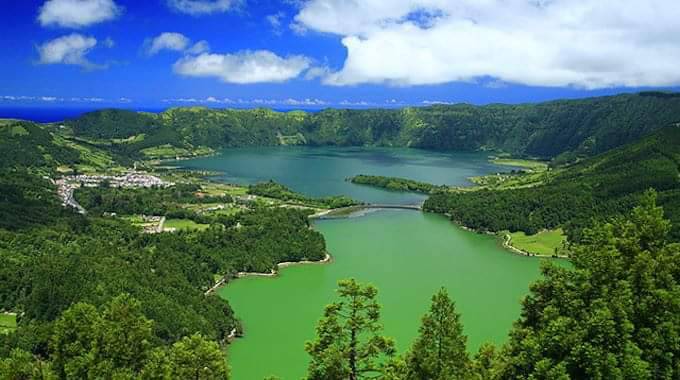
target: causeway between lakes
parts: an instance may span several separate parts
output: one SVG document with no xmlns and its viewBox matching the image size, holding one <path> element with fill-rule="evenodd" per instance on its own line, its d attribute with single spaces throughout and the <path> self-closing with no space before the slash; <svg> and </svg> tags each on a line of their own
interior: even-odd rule
<svg viewBox="0 0 680 380">
<path fill-rule="evenodd" d="M 304 376 L 308 360 L 303 344 L 314 337 L 316 323 L 323 313 L 324 306 L 334 300 L 337 281 L 351 277 L 363 282 L 370 282 L 378 288 L 385 334 L 395 338 L 400 351 L 407 349 L 417 334 L 421 317 L 429 307 L 430 298 L 439 287 L 444 286 L 455 301 L 472 349 L 487 341 L 498 344 L 505 341 L 513 321 L 519 317 L 521 298 L 528 293 L 529 284 L 539 278 L 540 260 L 512 254 L 504 250 L 494 237 L 464 231 L 442 216 L 418 211 L 389 209 L 366 212 L 360 217 L 314 221 L 314 227 L 324 235 L 333 260 L 328 264 L 292 266 L 282 269 L 277 277 L 249 277 L 236 280 L 219 290 L 219 295 L 227 299 L 244 324 L 245 335 L 229 346 L 228 354 L 233 378 L 237 380 L 261 379 L 271 374 L 284 379 L 298 379 Z M 175 162 L 182 167 L 223 172 L 216 179 L 231 183 L 248 184 L 272 179 L 300 192 L 313 196 L 347 195 L 363 202 L 381 204 L 419 204 L 427 197 L 419 194 L 391 192 L 349 183 L 344 179 L 357 174 L 395 176 L 433 183 L 463 186 L 469 184 L 467 177 L 511 170 L 488 162 L 486 153 L 439 153 L 412 149 L 275 147 L 270 148 L 228 149 L 215 156 Z"/>
</svg>

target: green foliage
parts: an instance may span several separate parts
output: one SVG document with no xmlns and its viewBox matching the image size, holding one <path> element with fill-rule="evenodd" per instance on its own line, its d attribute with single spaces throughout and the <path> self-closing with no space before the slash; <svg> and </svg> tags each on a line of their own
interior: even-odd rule
<svg viewBox="0 0 680 380">
<path fill-rule="evenodd" d="M 74 196 L 79 203 L 87 210 L 97 216 L 107 212 L 114 212 L 124 215 L 140 214 L 170 216 L 175 215 L 179 217 L 187 213 L 184 204 L 231 203 L 232 199 L 229 195 L 215 196 L 198 196 L 201 190 L 201 186 L 194 184 L 178 184 L 165 188 L 140 188 L 134 189 L 98 187 L 94 188 L 84 187 L 76 189 Z"/>
<path fill-rule="evenodd" d="M 675 379 L 680 376 L 680 295 L 680 246 L 668 243 L 669 222 L 663 219 L 663 212 L 655 203 L 655 193 L 649 192 L 642 197 L 641 205 L 634 210 L 628 219 L 617 219 L 610 223 L 600 224 L 584 233 L 583 244 L 574 248 L 572 269 L 548 265 L 543 268 L 544 277 L 531 287 L 531 293 L 524 302 L 522 316 L 511 333 L 511 339 L 501 358 L 501 378 Z"/>
<path fill-rule="evenodd" d="M 394 191 L 406 191 L 423 193 L 428 194 L 446 190 L 448 186 L 440 185 L 435 185 L 424 182 L 409 179 L 393 177 L 362 175 L 357 175 L 349 179 L 352 183 L 372 186 Z"/>
<path fill-rule="evenodd" d="M 69 147 L 56 143 L 53 135 L 45 128 L 30 122 L 17 121 L 5 126 L 0 126 L 0 169 L 4 169 L 20 167 L 40 167 L 55 168 L 59 165 L 66 164 L 73 164 L 79 162 L 80 156 L 78 151 Z M 21 130 L 21 134 L 16 132 Z"/>
<path fill-rule="evenodd" d="M 183 379 L 215 380 L 228 378 L 228 371 L 224 356 L 216 343 L 205 340 L 202 336 L 196 334 L 189 337 L 184 338 L 173 345 L 169 354 L 170 361 L 172 364 L 172 378 Z"/>
<path fill-rule="evenodd" d="M 443 193 L 433 195 L 423 204 L 426 210 L 450 214 L 452 219 L 472 228 L 487 231 L 523 231 L 531 236 L 542 230 L 564 227 L 571 242 L 579 240 L 582 229 L 591 225 L 594 219 L 602 221 L 617 215 L 622 215 L 631 210 L 647 189 L 652 188 L 659 192 L 659 202 L 666 210 L 666 215 L 673 221 L 675 226 L 671 233 L 673 239 L 680 240 L 680 192 L 678 188 L 680 177 L 678 166 L 680 162 L 680 128 L 670 127 L 661 130 L 642 140 L 556 171 L 547 182 L 533 187 L 502 190 L 488 190 Z"/>
<path fill-rule="evenodd" d="M 338 291 L 341 301 L 335 302 L 326 307 L 324 314 L 317 327 L 317 338 L 312 342 L 307 342 L 306 351 L 311 355 L 311 361 L 308 372 L 308 379 L 341 380 L 347 379 L 356 380 L 373 378 L 382 374 L 386 371 L 386 360 L 392 357 L 395 352 L 394 344 L 392 340 L 381 335 L 382 327 L 379 322 L 380 314 L 380 307 L 376 300 L 377 290 L 369 285 L 364 286 L 352 279 L 340 281 Z"/>
<path fill-rule="evenodd" d="M 47 180 L 23 168 L 0 170 L 0 229 L 15 231 L 31 227 L 53 223 L 60 218 L 68 216 L 69 212 L 60 207 L 56 194 L 56 188 Z"/>
<path fill-rule="evenodd" d="M 228 379 L 228 371 L 224 356 L 218 344 L 210 341 L 199 334 L 184 337 L 167 348 L 153 336 L 154 322 L 146 318 L 138 301 L 125 293 L 114 298 L 99 311 L 92 304 L 78 303 L 66 310 L 56 322 L 50 340 L 50 363 L 45 363 L 33 358 L 29 353 L 14 348 L 9 357 L 0 361 L 0 373 L 3 379 L 45 378 L 74 379 L 103 379 Z"/>
<path fill-rule="evenodd" d="M 217 344 L 209 341 L 199 334 L 195 334 L 190 337 L 186 337 L 172 345 L 169 349 L 157 348 L 149 353 L 149 357 L 141 373 L 140 378 L 146 380 L 196 379 L 201 380 L 228 380 L 228 369 L 222 352 Z"/>
<path fill-rule="evenodd" d="M 87 113 L 75 119 L 67 121 L 66 124 L 72 128 L 74 134 L 78 136 L 82 136 L 107 139 L 116 138 L 126 138 L 144 133 L 152 133 L 157 129 L 159 125 L 156 121 L 156 117 L 146 113 L 140 113 L 132 111 L 111 109 L 107 109 L 94 112 Z"/>
<path fill-rule="evenodd" d="M 312 207 L 333 208 L 349 207 L 358 203 L 347 196 L 332 196 L 321 198 L 313 198 L 297 193 L 282 185 L 272 181 L 250 185 L 247 193 L 257 195 L 281 200 L 287 202 L 293 202 Z"/>
<path fill-rule="evenodd" d="M 0 358 L 0 378 L 10 380 L 24 380 L 33 379 L 52 380 L 57 378 L 51 369 L 50 365 L 34 357 L 28 352 L 18 349 L 13 349 L 8 357 L 4 358 Z"/>
<path fill-rule="evenodd" d="M 113 374 L 138 373 L 144 365 L 153 338 L 152 329 L 152 322 L 143 315 L 140 303 L 128 295 L 121 295 L 112 299 L 100 314 L 94 306 L 84 303 L 78 303 L 71 307 L 56 321 L 51 343 L 51 355 L 55 371 L 61 378 L 97 378 L 108 377 Z"/>
<path fill-rule="evenodd" d="M 423 318 L 418 337 L 406 357 L 407 372 L 405 378 L 411 380 L 447 380 L 466 379 L 470 376 L 471 362 L 466 350 L 467 337 L 463 333 L 463 327 L 453 302 L 448 296 L 446 290 L 442 288 L 432 297 L 432 304 L 429 312 Z"/>
</svg>

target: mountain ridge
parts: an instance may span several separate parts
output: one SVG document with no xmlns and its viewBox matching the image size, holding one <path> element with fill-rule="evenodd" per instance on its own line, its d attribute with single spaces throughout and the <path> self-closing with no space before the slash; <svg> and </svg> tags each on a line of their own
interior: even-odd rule
<svg viewBox="0 0 680 380">
<path fill-rule="evenodd" d="M 273 146 L 285 143 L 304 143 L 311 145 L 413 147 L 436 150 L 488 150 L 501 151 L 517 156 L 551 159 L 561 162 L 570 162 L 579 157 L 588 157 L 631 142 L 657 129 L 680 122 L 680 96 L 675 93 L 642 92 L 643 93 L 515 105 L 495 104 L 480 106 L 466 104 L 442 105 L 396 109 L 366 109 L 358 110 L 329 108 L 318 112 L 293 111 L 281 112 L 263 108 L 251 109 L 214 109 L 202 107 L 176 107 L 156 114 L 110 109 L 95 111 L 64 122 L 75 137 L 86 138 L 127 139 L 143 134 L 145 140 L 125 145 L 123 151 L 143 157 L 140 150 L 168 144 L 178 150 L 191 150 L 201 146 L 213 149 L 248 146 Z"/>
</svg>

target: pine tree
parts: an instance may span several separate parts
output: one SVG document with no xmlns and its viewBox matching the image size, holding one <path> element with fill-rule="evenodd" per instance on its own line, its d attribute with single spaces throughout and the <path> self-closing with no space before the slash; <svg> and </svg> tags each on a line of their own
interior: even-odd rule
<svg viewBox="0 0 680 380">
<path fill-rule="evenodd" d="M 463 327 L 460 321 L 460 316 L 456 311 L 454 302 L 449 298 L 446 290 L 442 287 L 432 298 L 432 304 L 429 312 L 422 319 L 422 324 L 419 331 L 420 335 L 416 340 L 406 358 L 407 368 L 407 379 L 420 380 L 449 380 L 464 379 L 469 377 L 471 364 L 466 348 L 466 337 L 463 333 Z"/>
<path fill-rule="evenodd" d="M 317 337 L 315 341 L 306 343 L 306 350 L 312 358 L 308 371 L 308 379 L 313 380 L 355 380 L 373 378 L 381 375 L 385 370 L 385 363 L 395 354 L 395 348 L 392 340 L 381 335 L 382 327 L 379 322 L 380 314 L 380 307 L 376 301 L 377 291 L 373 286 L 368 285 L 364 286 L 352 279 L 340 281 L 338 291 L 341 301 L 330 304 L 326 308 L 324 314 L 317 327 Z"/>
</svg>

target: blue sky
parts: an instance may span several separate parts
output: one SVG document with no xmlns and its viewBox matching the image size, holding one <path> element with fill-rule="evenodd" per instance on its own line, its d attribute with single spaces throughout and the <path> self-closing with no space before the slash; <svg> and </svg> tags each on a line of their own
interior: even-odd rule
<svg viewBox="0 0 680 380">
<path fill-rule="evenodd" d="M 677 91 L 680 80 L 680 22 L 680 6 L 676 0 L 651 0 L 647 2 L 628 0 L 487 0 L 311 0 L 307 1 L 223 0 L 26 0 L 3 2 L 0 17 L 0 49 L 0 108 L 24 105 L 75 106 L 115 105 L 138 107 L 202 104 L 225 107 L 269 106 L 275 108 L 382 107 L 429 104 L 433 102 L 512 103 L 603 95 L 652 88 Z"/>
</svg>

